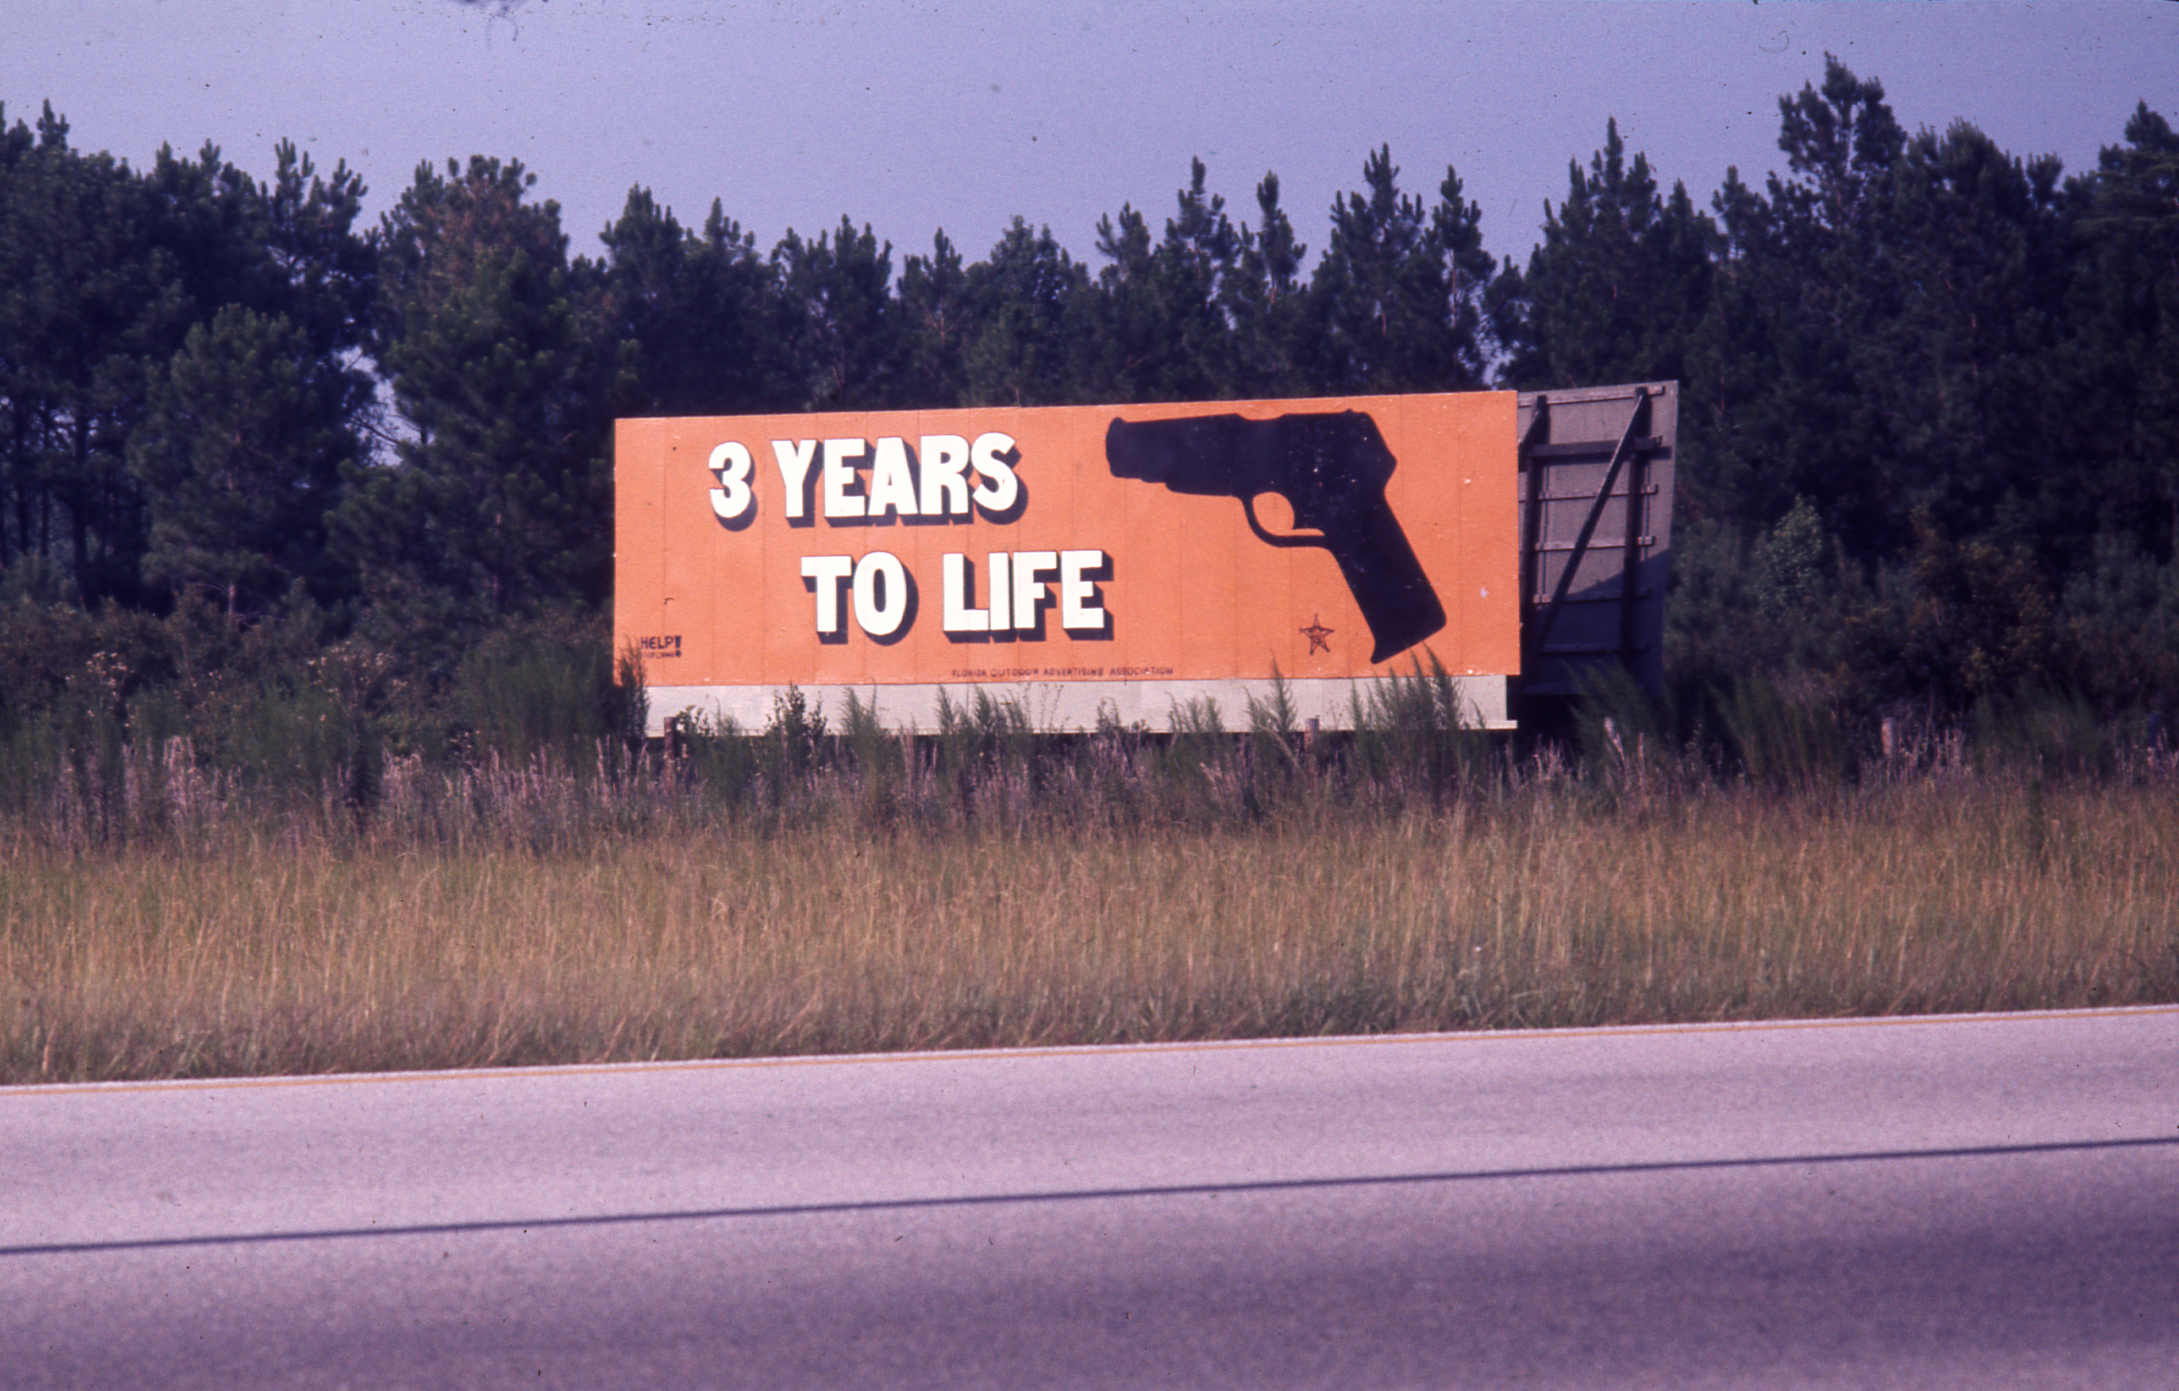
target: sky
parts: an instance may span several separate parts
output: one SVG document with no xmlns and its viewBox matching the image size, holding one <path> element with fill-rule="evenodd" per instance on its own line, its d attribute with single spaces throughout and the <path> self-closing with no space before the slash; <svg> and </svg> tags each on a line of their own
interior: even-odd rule
<svg viewBox="0 0 2179 1391">
<path fill-rule="evenodd" d="M 2085 172 L 2141 101 L 2179 122 L 2179 4 L 2146 2 L 1769 4 L 1640 0 L 1497 4 L 1285 0 L 1089 0 L 1065 4 L 950 4 L 871 0 L 10 0 L 11 25 L 0 41 L 0 102 L 11 125 L 52 101 L 79 149 L 108 151 L 141 169 L 164 143 L 192 155 L 208 140 L 258 178 L 270 176 L 275 142 L 289 137 L 326 170 L 342 159 L 366 178 L 373 217 L 393 205 L 420 162 L 482 154 L 518 159 L 538 176 L 536 195 L 558 201 L 574 254 L 591 254 L 633 185 L 645 185 L 686 224 L 700 224 L 715 198 L 767 250 L 790 228 L 811 236 L 850 217 L 905 254 L 926 251 L 940 228 L 973 262 L 1020 216 L 1093 264 L 1097 220 L 1132 202 L 1160 229 L 1197 156 L 1237 221 L 1256 223 L 1255 184 L 1273 170 L 1300 240 L 1321 247 L 1335 196 L 1360 186 L 1364 158 L 1388 143 L 1404 189 L 1432 202 L 1449 165 L 1481 208 L 1486 247 L 1525 260 L 1551 203 L 1564 201 L 1570 160 L 1589 161 L 1614 116 L 1628 147 L 1705 204 L 1731 165 L 1753 184 L 1781 165 L 1777 99 L 1821 80 L 1826 52 L 1881 83 L 1909 131 L 1971 121 L 2016 156 L 2052 153 Z"/>
</svg>

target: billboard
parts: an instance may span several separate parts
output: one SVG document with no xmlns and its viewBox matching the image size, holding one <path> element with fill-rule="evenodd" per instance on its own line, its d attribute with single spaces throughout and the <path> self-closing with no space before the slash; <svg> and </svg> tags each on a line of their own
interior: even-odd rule
<svg viewBox="0 0 2179 1391">
<path fill-rule="evenodd" d="M 1341 726 L 1358 683 L 1436 661 L 1457 677 L 1479 723 L 1504 724 L 1506 678 L 1520 669 L 1515 394 L 1470 393 L 1321 400 L 620 420 L 616 434 L 615 645 L 641 656 L 654 724 L 688 709 L 759 728 L 790 684 L 835 712 L 852 689 L 891 726 L 935 731 L 941 689 L 959 703 L 976 687 L 1019 700 L 1042 729 L 1092 728 L 1101 717 L 1164 730 L 1178 707 L 1213 699 L 1230 727 L 1245 726 L 1248 700 L 1284 677 L 1303 717 Z"/>
</svg>

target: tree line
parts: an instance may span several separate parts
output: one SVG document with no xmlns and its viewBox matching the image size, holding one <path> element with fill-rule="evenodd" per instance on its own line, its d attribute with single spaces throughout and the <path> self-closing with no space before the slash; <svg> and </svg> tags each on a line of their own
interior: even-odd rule
<svg viewBox="0 0 2179 1391">
<path fill-rule="evenodd" d="M 1678 733 L 1689 737 L 1750 679 L 1854 721 L 1908 709 L 1944 721 L 2037 691 L 2131 717 L 2179 700 L 2179 136 L 2144 103 L 2090 171 L 2008 153 L 1970 124 L 1908 133 L 1874 82 L 1829 59 L 1822 79 L 1779 101 L 1782 168 L 1751 185 L 1732 169 L 1705 208 L 1625 146 L 1614 123 L 1553 205 L 1525 264 L 1487 251 L 1481 214 L 1450 167 L 1428 195 L 1410 191 L 1388 148 L 1370 152 L 1316 247 L 1305 246 L 1268 173 L 1248 209 L 1229 210 L 1197 160 L 1163 217 L 1127 204 L 1098 222 L 1088 260 L 1017 217 L 974 263 L 943 233 L 907 254 L 852 221 L 764 249 L 716 203 L 692 226 L 636 186 L 593 252 L 573 254 L 558 211 L 519 163 L 484 157 L 421 166 L 390 212 L 368 225 L 359 176 L 277 146 L 272 178 L 258 181 L 208 145 L 193 159 L 163 149 L 147 169 L 74 148 L 57 114 L 0 128 L 0 737 L 103 669 L 119 700 L 157 686 L 194 709 L 242 679 L 347 687 L 349 703 L 444 715 L 486 652 L 507 663 L 555 635 L 602 646 L 611 567 L 610 431 L 615 416 L 1290 397 L 1681 381 L 1680 516 L 1668 656 Z"/>
</svg>

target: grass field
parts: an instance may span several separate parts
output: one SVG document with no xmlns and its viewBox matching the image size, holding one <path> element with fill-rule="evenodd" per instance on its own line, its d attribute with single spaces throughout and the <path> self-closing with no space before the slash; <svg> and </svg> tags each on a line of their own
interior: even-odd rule
<svg viewBox="0 0 2179 1391">
<path fill-rule="evenodd" d="M 277 815 L 234 813 L 232 796 L 177 772 L 131 802 L 100 804 L 90 781 L 0 829 L 0 1082 L 265 1074 L 744 1055 L 2108 1005 L 2179 1000 L 2179 780 L 2167 765 L 2077 782 L 1956 766 L 1787 793 L 1742 782 L 1504 767 L 1453 795 L 1390 795 L 1277 760 L 1211 759 L 1178 772 L 1082 761 L 1042 775 L 993 763 L 974 777 L 865 751 L 856 774 L 797 775 L 725 807 L 685 781 L 537 770 L 390 775 L 369 821 L 357 822 L 334 797 Z"/>
</svg>

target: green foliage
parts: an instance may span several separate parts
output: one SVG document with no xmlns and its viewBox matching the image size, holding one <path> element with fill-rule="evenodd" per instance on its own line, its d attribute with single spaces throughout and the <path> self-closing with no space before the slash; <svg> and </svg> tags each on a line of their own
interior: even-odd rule
<svg viewBox="0 0 2179 1391">
<path fill-rule="evenodd" d="M 1993 693 L 1978 701 L 1970 713 L 1968 747 L 1985 771 L 2028 773 L 2038 799 L 2044 780 L 2079 781 L 2109 779 L 2134 751 L 2124 731 L 2114 731 L 2084 696 L 2031 683 L 2020 688 Z"/>
<path fill-rule="evenodd" d="M 695 788 L 706 811 L 713 814 L 738 812 L 749 807 L 758 799 L 760 762 L 753 740 L 730 719 L 714 720 L 699 713 L 683 713 L 668 717 L 667 756 L 678 763 L 675 774 Z"/>
<path fill-rule="evenodd" d="M 347 376 L 311 354 L 303 331 L 283 317 L 266 317 L 232 304 L 221 309 L 209 325 L 197 325 L 151 385 L 145 419 L 130 439 L 129 464 L 152 516 L 143 572 L 155 584 L 211 596 L 234 622 L 273 610 L 296 581 L 318 577 L 323 591 L 338 592 L 325 570 L 327 514 L 337 502 L 341 471 L 360 451 L 347 425 L 350 408 Z"/>
<path fill-rule="evenodd" d="M 367 630 L 384 645 L 411 653 L 429 680 L 448 680 L 463 651 L 496 626 L 559 609 L 602 604 L 611 572 L 609 409 L 619 377 L 619 353 L 596 341 L 597 289 L 569 267 L 556 204 L 524 201 L 535 180 L 520 164 L 477 157 L 464 169 L 450 160 L 445 176 L 423 165 L 385 224 L 376 348 L 409 434 L 398 440 L 391 465 L 351 470 L 338 527 L 362 571 Z"/>
<path fill-rule="evenodd" d="M 198 449 L 207 481 L 237 472 L 262 474 L 282 454 L 286 478 L 320 477 L 369 405 L 370 381 L 354 367 L 376 252 L 354 229 L 362 187 L 343 166 L 326 179 L 283 141 L 273 183 L 258 184 L 208 146 L 192 161 L 162 149 L 148 171 L 69 148 L 67 124 L 47 107 L 35 131 L 0 120 L 0 572 L 63 576 L 75 601 L 161 605 L 167 582 L 214 583 L 231 575 L 253 601 L 277 600 L 287 586 L 279 573 L 253 585 L 239 576 L 251 538 L 200 545 L 236 524 L 210 504 L 221 484 L 196 481 Z M 341 586 L 321 569 L 313 578 L 327 598 Z M 294 509 L 305 514 L 331 500 L 306 496 Z M 272 569 L 294 570 L 293 554 Z"/>
<path fill-rule="evenodd" d="M 975 793 L 980 783 L 1027 778 L 1034 741 L 1033 724 L 1019 700 L 995 696 L 978 686 L 959 704 L 944 688 L 939 689 L 938 772 L 964 808 L 973 806 Z"/>
<path fill-rule="evenodd" d="M 714 202 L 703 229 L 684 228 L 640 186 L 631 189 L 622 215 L 600 235 L 607 254 L 602 272 L 600 338 L 617 353 L 626 392 L 614 403 L 618 413 L 633 416 L 733 414 L 773 409 L 792 392 L 786 358 L 777 351 L 788 310 L 777 266 L 757 252 L 753 239 Z"/>
<path fill-rule="evenodd" d="M 2145 707 L 2179 712 L 2179 561 L 2158 562 L 2153 555 L 2133 548 L 2121 534 L 2101 533 L 2089 566 L 2069 577 L 2061 606 L 2064 625 L 2061 646 L 2074 655 L 2079 688 L 2101 711 L 2133 714 Z"/>
<path fill-rule="evenodd" d="M 1407 675 L 1394 674 L 1352 694 L 1351 721 L 1354 731 L 1350 756 L 1352 772 L 1361 782 L 1403 792 L 1413 789 L 1437 806 L 1496 785 L 1498 777 L 1496 751 L 1473 711 L 1461 701 L 1456 683 L 1433 652 L 1427 670 L 1417 657 Z"/>
<path fill-rule="evenodd" d="M 142 597 L 135 566 L 144 546 L 141 500 L 126 471 L 122 448 L 140 411 L 144 374 L 173 351 L 190 324 L 190 298 L 169 244 L 174 230 L 143 181 L 108 155 L 80 155 L 67 146 L 67 124 L 46 107 L 33 140 L 20 121 L 0 145 L 7 158 L 0 188 L 0 428 L 6 431 L 0 478 L 0 564 L 45 557 L 65 567 L 81 601 Z"/>
<path fill-rule="evenodd" d="M 1484 310 L 1495 268 L 1480 247 L 1478 206 L 1462 201 L 1462 183 L 1449 167 L 1437 208 L 1428 210 L 1417 196 L 1401 194 L 1388 146 L 1373 152 L 1364 163 L 1365 191 L 1347 193 L 1334 203 L 1330 238 L 1311 285 L 1312 322 L 1318 332 L 1309 349 L 1317 364 L 1319 385 L 1329 394 L 1451 390 L 1482 385 L 1489 351 Z"/>
<path fill-rule="evenodd" d="M 1095 249 L 1108 261 L 1092 287 L 1084 283 L 1076 295 L 1081 360 L 1079 398 L 1112 402 L 1222 399 L 1233 395 L 1237 379 L 1236 337 L 1225 299 L 1234 286 L 1246 229 L 1236 229 L 1224 210 L 1224 199 L 1206 191 L 1207 166 L 1193 159 L 1189 185 L 1177 192 L 1175 211 L 1155 241 L 1147 215 L 1129 205 L 1098 223 Z"/>
<path fill-rule="evenodd" d="M 1627 671 L 1619 667 L 1601 666 L 1584 673 L 1573 713 L 1574 743 L 1588 769 L 1609 784 L 1647 792 L 1652 782 L 1681 770 L 1682 751 L 1700 745 L 1700 730 L 1690 732 L 1688 712 L 1680 706 L 1674 690 L 1654 697 Z"/>
<path fill-rule="evenodd" d="M 1183 702 L 1175 700 L 1169 715 L 1171 734 L 1157 763 L 1158 774 L 1178 800 L 1195 817 L 1207 810 L 1220 783 L 1234 780 L 1234 742 L 1228 735 L 1221 712 L 1212 697 L 1200 697 Z"/>
<path fill-rule="evenodd" d="M 1744 774 L 1753 781 L 1808 793 L 1840 784 L 1854 773 L 1855 763 L 1846 730 L 1820 689 L 1805 680 L 1786 687 L 1762 675 L 1737 676 L 1720 702 L 1721 725 L 1726 739 Z"/>
<path fill-rule="evenodd" d="M 1260 220 L 1254 227 L 1244 223 L 1237 228 L 1238 255 L 1230 271 L 1220 280 L 1220 304 L 1233 326 L 1234 392 L 1237 396 L 1272 399 L 1307 395 L 1311 389 L 1305 365 L 1309 302 L 1300 271 L 1308 248 L 1296 239 L 1292 223 L 1281 206 L 1278 176 L 1268 172 L 1255 190 Z"/>
<path fill-rule="evenodd" d="M 1800 498 L 1770 533 L 1759 541 L 1752 560 L 1751 590 L 1758 619 L 1767 624 L 1788 623 L 1821 600 L 1827 588 L 1825 536 L 1816 509 L 1804 498 Z"/>
<path fill-rule="evenodd" d="M 1921 702 L 1941 716 L 1955 719 L 1981 698 L 2043 680 L 2069 667 L 2052 597 L 2024 548 L 2001 549 L 1988 541 L 1959 542 L 1942 533 L 1924 517 L 1911 565 L 1876 605 L 1849 621 L 1849 666 L 1879 700 Z"/>
<path fill-rule="evenodd" d="M 1256 796 L 1266 803 L 1285 799 L 1307 772 L 1298 754 L 1304 742 L 1291 686 L 1274 661 L 1270 697 L 1248 696 L 1249 733 L 1247 748 Z"/>
<path fill-rule="evenodd" d="M 584 774 L 600 766 L 618 767 L 630 731 L 642 728 L 635 708 L 642 699 L 640 688 L 628 685 L 629 665 L 617 663 L 596 624 L 541 623 L 497 631 L 463 657 L 448 702 L 460 745 L 472 756 L 518 767 L 546 763 Z"/>
<path fill-rule="evenodd" d="M 1018 217 L 971 263 L 942 231 L 894 272 L 893 245 L 854 220 L 764 249 L 715 200 L 701 227 L 685 227 L 639 184 L 586 258 L 520 164 L 479 157 L 422 168 L 375 231 L 358 227 L 364 188 L 344 165 L 323 175 L 287 141 L 261 183 L 208 147 L 142 168 L 74 148 L 58 114 L 0 125 L 0 658 L 0 739 L 87 747 L 79 792 L 168 774 L 99 761 L 162 720 L 220 777 L 368 807 L 387 759 L 570 759 L 590 740 L 624 748 L 641 721 L 639 686 L 603 652 L 600 618 L 610 590 L 610 423 L 615 416 L 1219 399 L 1678 379 L 1683 401 L 1665 701 L 1648 717 L 1596 696 L 1620 737 L 1773 781 L 1856 774 L 1884 721 L 2010 740 L 2011 708 L 2086 710 L 2117 728 L 2179 709 L 2179 136 L 2144 103 L 2091 170 L 2011 154 L 1965 122 L 1908 132 L 1879 84 L 1827 56 L 1820 77 L 1778 101 L 1780 168 L 1760 178 L 1729 170 L 1705 211 L 1607 124 L 1522 268 L 1488 253 L 1482 212 L 1450 167 L 1431 198 L 1403 190 L 1388 146 L 1366 152 L 1359 188 L 1336 197 L 1313 263 L 1267 172 L 1244 218 L 1194 159 L 1161 219 L 1127 202 L 1093 229 L 1093 265 Z M 1276 701 L 1253 707 L 1240 745 L 1211 710 L 1186 710 L 1171 741 L 1109 727 L 1046 759 L 1018 706 L 964 696 L 919 764 L 855 701 L 831 735 L 817 712 L 780 709 L 765 734 L 690 725 L 686 759 L 780 810 L 823 775 L 874 769 L 900 815 L 928 806 L 934 776 L 980 816 L 1007 802 L 961 788 L 1095 786 L 1140 803 L 1262 812 L 1319 776 L 1398 777 L 1435 797 L 1486 780 L 1434 674 L 1418 671 L 1358 699 L 1356 737 L 1305 745 Z M 92 714 L 107 678 L 121 682 L 116 710 Z"/>
<path fill-rule="evenodd" d="M 813 706 L 798 687 L 791 686 L 775 696 L 771 720 L 762 734 L 770 752 L 776 751 L 775 782 L 804 780 L 817 765 L 822 752 L 826 733 L 826 722 L 821 699 Z"/>
<path fill-rule="evenodd" d="M 1045 228 L 1033 233 L 1018 216 L 985 260 L 968 270 L 959 291 L 964 303 L 963 327 L 944 323 L 942 303 L 927 308 L 919 343 L 949 332 L 958 340 L 959 397 L 962 404 L 1020 406 L 1060 404 L 1075 396 L 1078 359 L 1088 351 L 1077 344 L 1075 330 L 1088 277 Z M 929 351 L 944 352 L 942 336 Z M 938 294 L 934 281 L 928 295 Z"/>
<path fill-rule="evenodd" d="M 2093 510 L 2099 539 L 2110 535 L 2122 549 L 2168 563 L 2179 551 L 2179 136 L 2165 118 L 2142 104 L 2127 123 L 2123 144 L 2104 148 L 2096 171 L 2067 185 L 2067 205 L 2074 213 L 2066 260 L 2073 273 L 2067 305 L 2060 389 L 2070 404 L 2062 446 L 2073 466 L 2065 480 L 2079 506 Z"/>
<path fill-rule="evenodd" d="M 971 304 L 969 284 L 960 253 L 942 230 L 935 232 L 930 256 L 905 256 L 897 296 L 907 339 L 901 389 L 905 401 L 931 408 L 962 403 L 966 389 L 966 357 L 971 326 L 980 328 L 985 317 Z"/>
<path fill-rule="evenodd" d="M 1521 387 L 1540 388 L 1628 381 L 1677 380 L 1687 374 L 1686 349 L 1709 304 L 1715 226 L 1696 212 L 1683 186 L 1675 184 L 1669 200 L 1661 196 L 1645 156 L 1637 153 L 1629 164 L 1615 121 L 1610 121 L 1604 148 L 1596 153 L 1586 176 L 1577 163 L 1569 167 L 1570 189 L 1564 204 L 1554 212 L 1547 203 L 1543 237 L 1519 282 L 1520 346 L 1507 372 Z"/>
<path fill-rule="evenodd" d="M 771 257 L 785 290 L 790 316 L 782 345 L 804 372 L 795 408 L 824 410 L 870 410 L 892 406 L 906 346 L 899 309 L 891 294 L 891 244 L 881 245 L 867 224 L 859 233 L 845 215 L 836 230 L 807 241 L 790 230 Z"/>
<path fill-rule="evenodd" d="M 837 739 L 847 769 L 861 789 L 856 810 L 860 823 L 873 829 L 890 829 L 905 815 L 912 737 L 893 735 L 882 722 L 875 693 L 867 704 L 851 689 L 842 713 Z"/>
</svg>

